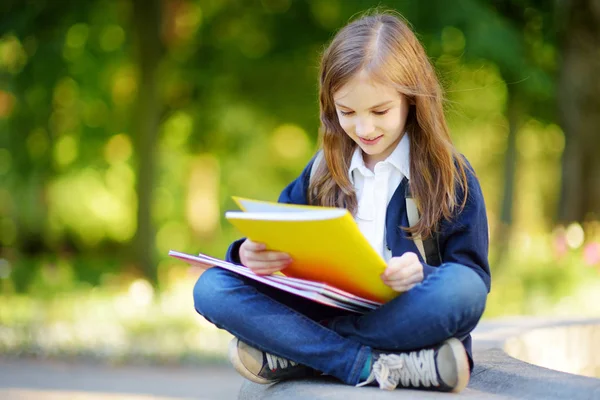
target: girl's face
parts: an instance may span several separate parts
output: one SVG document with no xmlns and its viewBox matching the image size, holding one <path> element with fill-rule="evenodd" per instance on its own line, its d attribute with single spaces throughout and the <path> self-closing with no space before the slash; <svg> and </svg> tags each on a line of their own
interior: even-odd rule
<svg viewBox="0 0 600 400">
<path fill-rule="evenodd" d="M 345 133 L 359 145 L 363 152 L 363 156 L 366 166 L 372 171 L 377 162 L 385 160 L 393 151 L 403 136 L 409 107 L 407 98 L 392 88 L 374 81 L 366 73 L 361 72 L 342 87 L 333 95 L 339 122 Z"/>
</svg>

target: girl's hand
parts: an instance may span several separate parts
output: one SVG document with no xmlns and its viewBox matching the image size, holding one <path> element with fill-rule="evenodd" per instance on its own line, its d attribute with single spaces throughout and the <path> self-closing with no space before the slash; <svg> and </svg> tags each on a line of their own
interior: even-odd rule
<svg viewBox="0 0 600 400">
<path fill-rule="evenodd" d="M 239 252 L 241 263 L 258 275 L 269 275 L 286 267 L 291 263 L 292 259 L 285 253 L 266 250 L 266 245 L 246 239 L 240 247 Z"/>
<path fill-rule="evenodd" d="M 383 282 L 394 290 L 400 292 L 404 292 L 409 290 L 424 279 L 423 267 L 416 254 L 411 252 L 407 252 L 399 257 L 394 257 L 388 261 L 387 268 L 381 276 Z"/>
</svg>

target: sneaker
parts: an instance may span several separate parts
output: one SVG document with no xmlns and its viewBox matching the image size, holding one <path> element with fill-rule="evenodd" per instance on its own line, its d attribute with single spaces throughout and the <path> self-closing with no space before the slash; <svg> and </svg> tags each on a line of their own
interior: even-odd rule
<svg viewBox="0 0 600 400">
<path fill-rule="evenodd" d="M 287 359 L 275 356 L 257 349 L 243 342 L 234 336 L 229 345 L 229 358 L 234 367 L 240 375 L 253 382 L 260 384 L 269 384 L 286 379 L 301 378 L 315 375 L 312 369 Z"/>
<path fill-rule="evenodd" d="M 459 392 L 467 386 L 470 374 L 468 359 L 463 345 L 458 339 L 452 338 L 447 340 L 437 348 L 423 350 L 406 353 L 399 353 L 385 354 L 375 351 L 373 353 L 373 362 L 370 375 L 365 382 L 359 384 L 356 386 L 364 386 L 376 381 L 381 389 L 392 390 L 399 386 L 406 388 L 426 389 L 447 392 Z"/>
</svg>

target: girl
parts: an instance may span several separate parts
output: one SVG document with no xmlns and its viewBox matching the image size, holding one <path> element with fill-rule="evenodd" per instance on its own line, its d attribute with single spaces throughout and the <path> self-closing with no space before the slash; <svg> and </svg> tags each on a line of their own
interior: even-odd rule
<svg viewBox="0 0 600 400">
<path fill-rule="evenodd" d="M 468 163 L 453 147 L 442 109 L 442 91 L 423 48 L 405 22 L 390 13 L 361 17 L 340 30 L 323 54 L 320 72 L 320 111 L 323 159 L 313 168 L 314 158 L 298 178 L 282 192 L 279 202 L 344 207 L 351 211 L 361 231 L 387 262 L 387 268 L 381 277 L 384 283 L 402 294 L 376 310 L 363 315 L 337 310 L 297 297 L 218 268 L 209 269 L 201 275 L 194 289 L 195 309 L 205 318 L 234 335 L 229 351 L 230 360 L 241 375 L 259 384 L 324 373 L 352 385 L 378 384 L 383 389 L 393 389 L 397 386 L 459 392 L 467 385 L 472 365 L 470 334 L 482 315 L 490 285 L 488 259 L 488 230 L 484 202 L 478 181 Z M 242 239 L 231 244 L 226 260 L 244 265 L 258 274 L 270 274 L 285 268 L 290 261 L 288 254 L 266 250 L 263 244 Z M 435 244 L 441 263 L 429 266 L 420 256 L 413 237 Z M 410 229 L 404 195 L 408 187 L 418 207 L 420 221 Z"/>
</svg>

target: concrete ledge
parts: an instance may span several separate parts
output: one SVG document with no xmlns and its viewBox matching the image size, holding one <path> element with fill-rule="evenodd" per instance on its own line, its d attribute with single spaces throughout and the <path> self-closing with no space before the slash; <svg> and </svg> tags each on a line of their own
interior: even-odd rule
<svg viewBox="0 0 600 400">
<path fill-rule="evenodd" d="M 600 320 L 560 320 L 517 318 L 483 322 L 474 333 L 474 356 L 476 364 L 468 387 L 458 395 L 430 392 L 398 389 L 392 392 L 383 391 L 375 387 L 356 388 L 345 385 L 332 378 L 324 378 L 283 382 L 271 385 L 260 385 L 245 381 L 240 391 L 239 399 L 251 400 L 266 399 L 310 399 L 349 400 L 357 398 L 382 399 L 414 398 L 431 399 L 451 396 L 478 399 L 571 399 L 576 400 L 591 399 L 600 399 L 600 379 L 562 372 L 534 365 L 507 355 L 506 348 L 511 346 L 522 350 L 527 343 L 546 343 L 546 348 L 542 347 L 535 351 L 521 354 L 543 354 L 557 352 L 568 355 L 572 340 L 566 341 L 566 335 L 573 335 L 577 327 L 583 327 L 584 337 L 596 340 L 598 329 L 590 327 L 600 327 Z M 588 345 L 600 346 L 600 341 L 583 342 L 582 348 L 587 349 L 588 353 L 598 354 L 600 349 L 587 348 Z M 570 329 L 565 333 L 557 333 L 558 328 Z M 545 341 L 541 339 L 546 332 L 550 335 Z M 572 354 L 577 358 L 583 353 L 578 351 Z M 557 337 L 563 338 L 564 343 L 556 342 Z"/>
<path fill-rule="evenodd" d="M 564 372 L 593 377 L 600 377 L 600 321 L 590 323 L 562 326 L 554 326 L 535 329 L 506 341 L 504 349 L 510 356 L 540 366 Z"/>
</svg>

